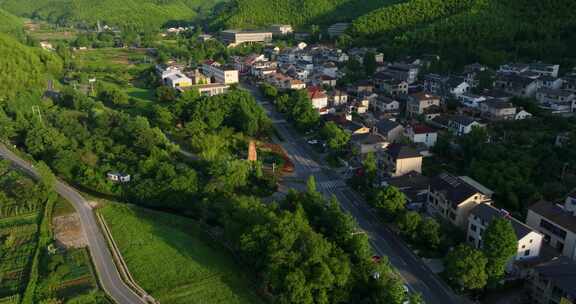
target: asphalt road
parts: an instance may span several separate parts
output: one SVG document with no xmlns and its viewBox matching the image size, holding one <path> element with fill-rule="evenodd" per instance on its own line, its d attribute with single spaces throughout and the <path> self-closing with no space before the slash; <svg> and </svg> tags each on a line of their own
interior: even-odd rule
<svg viewBox="0 0 576 304">
<path fill-rule="evenodd" d="M 298 135 L 279 113 L 275 112 L 273 106 L 263 99 L 260 93 L 257 89 L 247 86 L 243 86 L 251 92 L 265 109 L 283 140 L 281 144 L 293 161 L 295 168 L 294 176 L 284 183 L 283 187 L 301 189 L 305 188 L 305 182 L 311 174 L 315 177 L 317 189 L 327 197 L 336 196 L 344 210 L 350 213 L 357 221 L 361 229 L 369 235 L 372 246 L 379 255 L 387 256 L 392 264 L 397 270 L 409 288 L 413 291 L 421 293 L 427 304 L 452 304 L 467 303 L 467 300 L 458 296 L 444 283 L 417 257 L 410 251 L 399 237 L 380 222 L 375 214 L 364 200 L 364 199 L 347 186 L 344 178 L 333 170 L 314 159 L 311 149 L 302 136 Z M 300 180 L 300 182 L 290 182 L 293 180 Z"/>
<path fill-rule="evenodd" d="M 137 295 L 123 282 L 114 262 L 112 255 L 108 248 L 107 243 L 100 229 L 93 212 L 88 202 L 73 188 L 57 180 L 55 190 L 65 199 L 72 203 L 79 215 L 88 243 L 92 260 L 99 278 L 101 285 L 106 293 L 118 304 L 132 304 L 147 303 Z M 32 176 L 38 177 L 36 170 L 27 162 L 6 148 L 4 145 L 0 144 L 0 157 L 8 160 L 23 171 Z"/>
</svg>

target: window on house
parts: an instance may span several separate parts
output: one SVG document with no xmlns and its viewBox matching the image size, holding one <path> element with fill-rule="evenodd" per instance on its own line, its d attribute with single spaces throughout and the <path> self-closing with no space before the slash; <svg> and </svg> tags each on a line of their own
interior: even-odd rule
<svg viewBox="0 0 576 304">
<path fill-rule="evenodd" d="M 524 250 L 524 256 L 529 256 L 530 254 L 530 250 L 526 250 L 525 252 Z"/>
<path fill-rule="evenodd" d="M 474 232 L 478 231 L 477 230 L 477 229 L 476 225 L 471 224 L 473 225 L 470 226 L 470 230 Z"/>
<path fill-rule="evenodd" d="M 523 249 L 527 246 L 524 245 L 523 244 L 521 248 Z"/>
</svg>

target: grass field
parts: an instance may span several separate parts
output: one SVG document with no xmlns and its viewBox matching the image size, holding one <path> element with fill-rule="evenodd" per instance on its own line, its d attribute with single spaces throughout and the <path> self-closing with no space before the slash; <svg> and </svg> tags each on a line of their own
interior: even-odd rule
<svg viewBox="0 0 576 304">
<path fill-rule="evenodd" d="M 102 48 L 98 49 L 79 50 L 74 53 L 74 58 L 78 68 L 89 70 L 125 70 L 135 67 L 145 60 L 145 50 L 141 49 L 113 48 Z"/>
<path fill-rule="evenodd" d="M 116 204 L 107 204 L 101 211 L 112 232 L 112 233 L 133 276 L 141 286 L 163 304 L 206 304 L 263 303 L 256 295 L 248 277 L 225 250 L 207 238 L 194 221 L 172 215 Z"/>
</svg>

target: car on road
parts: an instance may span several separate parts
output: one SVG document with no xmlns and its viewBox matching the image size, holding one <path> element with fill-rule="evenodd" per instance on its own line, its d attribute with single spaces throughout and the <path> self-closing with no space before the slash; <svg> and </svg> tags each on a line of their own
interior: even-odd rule
<svg viewBox="0 0 576 304">
<path fill-rule="evenodd" d="M 410 304 L 409 296 L 410 294 L 410 290 L 408 286 L 404 284 L 403 286 L 404 294 L 404 299 L 403 304 Z"/>
<path fill-rule="evenodd" d="M 316 145 L 320 142 L 319 141 L 314 139 L 312 140 L 308 140 L 307 143 L 311 145 Z"/>
</svg>

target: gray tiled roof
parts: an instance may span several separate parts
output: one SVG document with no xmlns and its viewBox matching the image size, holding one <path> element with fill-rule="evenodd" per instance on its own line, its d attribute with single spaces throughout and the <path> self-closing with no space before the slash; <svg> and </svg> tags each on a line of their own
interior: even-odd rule
<svg viewBox="0 0 576 304">
<path fill-rule="evenodd" d="M 576 297 L 576 263 L 568 258 L 566 257 L 561 257 L 535 267 L 535 271 L 540 275 L 549 280 L 553 283 L 553 285 L 561 289 L 572 297 Z"/>
<path fill-rule="evenodd" d="M 520 240 L 533 231 L 530 227 L 516 219 L 510 216 L 508 213 L 498 209 L 488 204 L 480 204 L 471 210 L 471 214 L 477 216 L 489 224 L 493 219 L 498 218 L 504 218 L 511 221 L 513 227 L 515 231 L 517 239 Z"/>
</svg>

